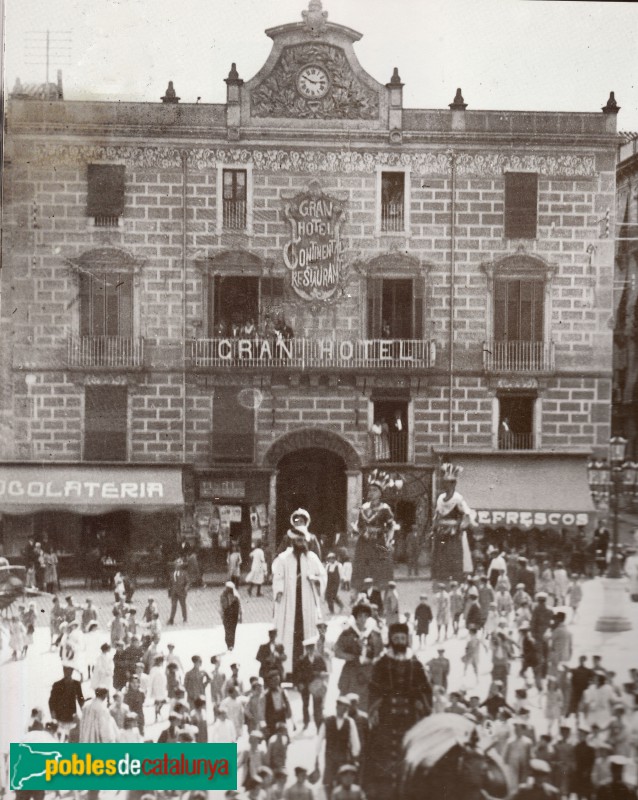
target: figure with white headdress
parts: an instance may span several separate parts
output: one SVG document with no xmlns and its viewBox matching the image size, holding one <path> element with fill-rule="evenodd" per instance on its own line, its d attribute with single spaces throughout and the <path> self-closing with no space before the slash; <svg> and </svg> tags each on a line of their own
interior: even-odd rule
<svg viewBox="0 0 638 800">
<path fill-rule="evenodd" d="M 393 559 L 395 524 L 394 515 L 389 505 L 382 500 L 384 490 L 390 486 L 391 478 L 384 472 L 374 469 L 368 477 L 367 499 L 360 508 L 357 526 L 358 535 L 353 564 L 352 586 L 359 591 L 363 591 L 365 578 L 372 578 L 375 585 L 384 586 L 393 578 Z"/>
<path fill-rule="evenodd" d="M 320 542 L 316 535 L 309 530 L 311 519 L 309 512 L 302 508 L 298 508 L 290 515 L 290 528 L 287 532 L 286 536 L 282 537 L 277 550 L 277 555 L 284 552 L 290 547 L 294 539 L 302 535 L 306 542 L 308 549 L 316 554 L 319 559 L 322 560 L 322 555 Z"/>
<path fill-rule="evenodd" d="M 475 512 L 470 508 L 460 492 L 456 490 L 457 480 L 463 468 L 445 462 L 441 468 L 444 492 L 438 495 L 433 522 L 431 579 L 439 581 L 453 579 L 462 581 L 464 574 L 473 573 L 472 559 L 466 530 L 474 525 Z"/>
<path fill-rule="evenodd" d="M 283 644 L 286 655 L 286 668 L 295 678 L 299 662 L 304 653 L 303 641 L 317 635 L 317 622 L 322 619 L 321 600 L 326 586 L 326 572 L 320 558 L 313 549 L 311 535 L 306 531 L 294 528 L 287 533 L 289 546 L 274 559 L 272 566 L 272 585 L 275 602 L 274 613 L 274 622 L 277 629 L 277 638 Z"/>
</svg>

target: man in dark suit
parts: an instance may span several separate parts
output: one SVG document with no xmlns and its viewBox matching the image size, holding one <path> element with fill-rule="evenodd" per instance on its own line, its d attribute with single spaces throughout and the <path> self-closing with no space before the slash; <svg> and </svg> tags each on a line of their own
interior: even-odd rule
<svg viewBox="0 0 638 800">
<path fill-rule="evenodd" d="M 637 795 L 635 787 L 629 785 L 623 781 L 623 775 L 624 767 L 630 763 L 628 758 L 621 755 L 614 755 L 609 760 L 611 776 L 611 780 L 608 782 L 599 786 L 596 793 L 596 800 L 636 800 Z"/>
<path fill-rule="evenodd" d="M 574 747 L 573 755 L 574 759 L 571 786 L 571 792 L 577 795 L 580 800 L 590 800 L 593 792 L 592 773 L 596 757 L 596 751 L 587 741 L 588 729 L 581 726 L 578 731 L 578 742 Z"/>
<path fill-rule="evenodd" d="M 579 707 L 584 693 L 594 678 L 594 671 L 590 668 L 586 666 L 587 656 L 582 655 L 579 660 L 579 666 L 571 670 L 571 686 L 567 716 L 573 714 L 578 715 Z"/>
<path fill-rule="evenodd" d="M 187 622 L 187 612 L 186 601 L 188 589 L 188 577 L 185 569 L 183 560 L 180 558 L 175 561 L 174 568 L 170 576 L 168 594 L 171 601 L 171 610 L 168 625 L 174 624 L 178 601 L 179 602 L 184 622 Z"/>
<path fill-rule="evenodd" d="M 80 681 L 73 680 L 73 667 L 65 666 L 63 670 L 63 678 L 53 683 L 49 699 L 49 707 L 52 718 L 58 722 L 61 730 L 70 728 L 74 722 L 74 718 L 77 713 L 77 706 L 82 707 L 85 701 Z"/>
<path fill-rule="evenodd" d="M 277 630 L 276 626 L 271 625 L 268 631 L 269 641 L 260 645 L 256 655 L 256 660 L 260 663 L 259 675 L 264 681 L 268 673 L 273 669 L 278 669 L 279 665 L 279 661 L 277 657 L 276 644 Z"/>
<path fill-rule="evenodd" d="M 364 579 L 364 591 L 367 600 L 370 605 L 376 605 L 379 610 L 383 610 L 383 601 L 381 591 L 375 586 L 372 578 L 369 577 Z"/>
</svg>

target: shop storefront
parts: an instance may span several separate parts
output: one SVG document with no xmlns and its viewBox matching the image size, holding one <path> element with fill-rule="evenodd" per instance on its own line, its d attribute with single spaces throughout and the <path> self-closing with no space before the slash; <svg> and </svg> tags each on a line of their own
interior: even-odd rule
<svg viewBox="0 0 638 800">
<path fill-rule="evenodd" d="M 464 468 L 458 482 L 458 489 L 477 514 L 478 527 L 473 538 L 499 546 L 512 546 L 525 551 L 531 555 L 549 556 L 568 551 L 577 538 L 589 534 L 596 524 L 596 512 L 590 497 L 587 481 L 587 458 L 584 454 L 554 453 L 504 455 L 500 453 L 464 454 L 450 454 L 449 459 Z"/>
<path fill-rule="evenodd" d="M 191 477 L 194 483 L 193 502 L 184 516 L 185 535 L 198 550 L 203 563 L 223 567 L 231 543 L 237 543 L 246 565 L 251 548 L 258 543 L 266 544 L 269 540 L 268 515 L 271 470 L 220 469 L 197 472 Z"/>
<path fill-rule="evenodd" d="M 40 542 L 44 548 L 50 547 L 58 554 L 60 575 L 80 574 L 90 555 L 97 553 L 128 568 L 134 562 L 147 563 L 146 555 L 158 550 L 161 543 L 175 537 L 179 530 L 184 504 L 181 468 L 137 465 L 116 466 L 104 465 L 38 465 L 19 463 L 0 465 L 0 508 L 3 554 L 15 562 L 21 559 L 30 540 Z"/>
</svg>

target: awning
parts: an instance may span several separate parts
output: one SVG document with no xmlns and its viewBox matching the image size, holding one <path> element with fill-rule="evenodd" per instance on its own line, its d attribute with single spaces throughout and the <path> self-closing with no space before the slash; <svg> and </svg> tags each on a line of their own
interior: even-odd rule
<svg viewBox="0 0 638 800">
<path fill-rule="evenodd" d="M 535 528 L 567 528 L 575 526 L 587 526 L 595 522 L 595 510 L 589 492 L 587 480 L 587 457 L 580 455 L 523 455 L 515 456 L 491 455 L 474 456 L 464 455 L 451 457 L 452 462 L 463 466 L 464 470 L 458 481 L 458 490 L 478 515 L 478 522 L 480 526 L 528 529 Z"/>
<path fill-rule="evenodd" d="M 136 465 L 124 466 L 99 466 L 8 464 L 0 465 L 0 514 L 26 514 L 44 511 L 67 511 L 88 515 L 97 515 L 124 509 L 148 513 L 183 508 L 182 469 Z"/>
</svg>

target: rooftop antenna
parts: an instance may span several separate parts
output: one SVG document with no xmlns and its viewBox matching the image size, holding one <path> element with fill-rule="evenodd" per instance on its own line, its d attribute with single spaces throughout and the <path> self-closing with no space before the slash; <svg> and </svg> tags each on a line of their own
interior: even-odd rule
<svg viewBox="0 0 638 800">
<path fill-rule="evenodd" d="M 25 41 L 25 64 L 40 66 L 45 65 L 46 84 L 49 85 L 50 68 L 51 62 L 55 62 L 57 67 L 70 64 L 72 44 L 71 31 L 32 31 L 28 32 Z"/>
</svg>

